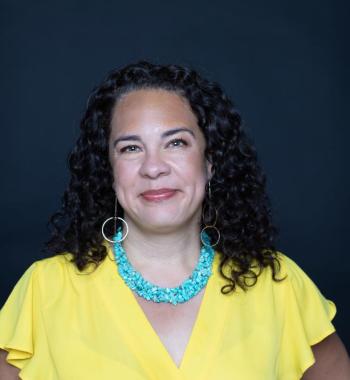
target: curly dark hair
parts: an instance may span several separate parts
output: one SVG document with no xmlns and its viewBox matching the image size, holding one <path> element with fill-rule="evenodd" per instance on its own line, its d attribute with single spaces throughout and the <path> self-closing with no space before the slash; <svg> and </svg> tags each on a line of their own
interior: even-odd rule
<svg viewBox="0 0 350 380">
<path fill-rule="evenodd" d="M 266 193 L 266 177 L 258 163 L 256 150 L 244 131 L 242 125 L 241 117 L 231 101 L 218 84 L 203 78 L 195 70 L 177 65 L 159 65 L 141 61 L 111 72 L 101 84 L 94 89 L 88 99 L 87 108 L 80 125 L 80 135 L 69 157 L 70 181 L 63 196 L 60 210 L 53 215 L 49 222 L 52 234 L 46 245 L 47 251 L 52 254 L 70 252 L 73 256 L 72 261 L 81 272 L 90 263 L 99 264 L 108 254 L 100 231 L 103 221 L 110 216 L 114 207 L 115 193 L 112 187 L 113 178 L 108 152 L 108 143 L 112 113 L 118 99 L 129 92 L 138 89 L 161 89 L 175 92 L 187 100 L 198 120 L 198 124 L 206 139 L 205 157 L 212 163 L 214 172 L 211 182 L 211 198 L 205 197 L 203 207 L 215 205 L 218 215 L 217 226 L 222 236 L 216 248 L 220 255 L 220 273 L 228 282 L 221 289 L 221 293 L 229 293 L 235 290 L 237 285 L 244 290 L 255 284 L 263 269 L 269 265 L 274 281 L 281 281 L 276 277 L 280 268 L 278 255 L 274 245 L 277 234 L 277 229 L 272 222 L 270 202 Z"/>
</svg>

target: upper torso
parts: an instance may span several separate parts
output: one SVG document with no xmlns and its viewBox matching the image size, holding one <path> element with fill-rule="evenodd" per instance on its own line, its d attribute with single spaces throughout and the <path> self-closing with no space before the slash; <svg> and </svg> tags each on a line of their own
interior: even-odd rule
<svg viewBox="0 0 350 380">
<path fill-rule="evenodd" d="M 191 335 L 201 304 L 205 289 L 204 289 L 194 297 L 185 303 L 174 305 L 165 303 L 155 303 L 146 300 L 134 294 L 139 305 L 154 330 L 157 334 L 177 367 L 179 367 L 183 356 Z"/>
<path fill-rule="evenodd" d="M 335 330 L 329 320 L 335 315 L 335 306 L 321 296 L 316 288 L 295 263 L 281 253 L 282 265 L 281 277 L 287 273 L 289 278 L 281 282 L 272 282 L 270 270 L 263 271 L 256 285 L 245 292 L 239 289 L 228 295 L 221 294 L 220 289 L 227 282 L 218 273 L 219 254 L 215 255 L 213 273 L 205 289 L 188 304 L 155 306 L 139 300 L 124 283 L 119 275 L 111 252 L 93 273 L 80 273 L 68 259 L 68 255 L 57 256 L 37 262 L 26 273 L 0 314 L 0 348 L 4 345 L 18 347 L 10 353 L 14 363 L 22 368 L 21 375 L 24 380 L 80 380 L 121 378 L 131 380 L 146 380 L 169 379 L 186 380 L 223 379 L 232 373 L 232 378 L 297 380 L 305 369 L 312 364 L 313 357 L 309 346 Z M 22 310 L 19 318 L 14 316 L 18 309 Z"/>
</svg>

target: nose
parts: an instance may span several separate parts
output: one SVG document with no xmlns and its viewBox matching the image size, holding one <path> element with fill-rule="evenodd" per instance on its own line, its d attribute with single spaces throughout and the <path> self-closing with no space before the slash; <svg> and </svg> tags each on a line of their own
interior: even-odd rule
<svg viewBox="0 0 350 380">
<path fill-rule="evenodd" d="M 170 174 L 170 167 L 168 163 L 167 164 L 163 158 L 162 159 L 161 152 L 146 152 L 143 159 L 139 172 L 141 176 L 150 178 L 154 179 L 160 176 Z"/>
</svg>

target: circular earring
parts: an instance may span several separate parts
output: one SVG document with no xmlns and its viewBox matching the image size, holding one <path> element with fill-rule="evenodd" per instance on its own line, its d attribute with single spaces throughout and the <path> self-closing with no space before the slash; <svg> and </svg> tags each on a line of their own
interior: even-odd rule
<svg viewBox="0 0 350 380">
<path fill-rule="evenodd" d="M 104 239 L 112 243 L 119 243 L 123 241 L 126 237 L 128 234 L 129 230 L 127 222 L 122 218 L 117 216 L 117 197 L 115 200 L 115 209 L 114 216 L 112 217 L 107 218 L 102 225 L 101 230 Z M 125 226 L 125 230 L 126 228 L 125 234 L 122 238 L 118 240 L 115 238 L 112 240 L 107 237 L 104 232 L 105 225 L 112 220 L 114 220 L 114 236 L 116 236 L 117 230 L 116 228 L 117 220 L 120 220 Z"/>
<path fill-rule="evenodd" d="M 202 210 L 202 219 L 205 225 L 201 231 L 200 234 L 200 238 L 203 245 L 212 247 L 217 245 L 219 243 L 221 235 L 219 230 L 216 226 L 218 216 L 218 212 L 214 207 L 215 214 L 215 218 L 214 223 L 208 224 L 205 223 L 205 216 L 204 218 L 205 211 L 205 205 Z M 209 244 L 207 243 L 208 239 L 203 238 L 203 233 L 210 228 L 214 229 L 217 235 L 217 239 L 214 244 Z M 211 200 L 211 191 L 210 180 L 208 183 L 208 189 L 209 203 Z M 210 202 L 208 208 L 210 212 Z M 210 219 L 211 217 L 211 213 L 209 213 Z"/>
</svg>

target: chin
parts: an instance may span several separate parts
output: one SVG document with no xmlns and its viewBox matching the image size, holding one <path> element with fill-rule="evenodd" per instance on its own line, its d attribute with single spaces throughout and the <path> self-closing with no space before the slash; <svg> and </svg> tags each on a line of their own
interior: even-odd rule
<svg viewBox="0 0 350 380">
<path fill-rule="evenodd" d="M 151 224 L 147 225 L 147 230 L 151 232 L 160 234 L 164 234 L 176 231 L 176 230 L 179 226 L 178 225 L 170 224 L 166 224 L 162 223 L 164 224 Z"/>
<path fill-rule="evenodd" d="M 182 224 L 181 221 L 174 220 L 174 217 L 168 217 L 170 216 L 164 217 L 157 217 L 153 216 L 152 218 L 148 218 L 143 221 L 142 224 L 150 227 L 153 229 L 166 230 L 170 228 L 171 229 Z"/>
<path fill-rule="evenodd" d="M 183 219 L 178 213 L 179 210 L 160 210 L 155 209 L 151 210 L 146 210 L 148 211 L 143 210 L 143 212 L 134 213 L 132 217 L 134 223 L 144 227 L 150 227 L 153 229 L 157 228 L 162 229 L 162 227 L 166 227 L 171 226 L 178 224 L 178 219 Z"/>
<path fill-rule="evenodd" d="M 132 213 L 129 214 L 132 220 L 143 229 L 162 232 L 173 231 L 176 227 L 180 228 L 187 224 L 190 225 L 195 218 L 197 221 L 196 213 L 197 216 L 196 209 L 193 209 L 193 203 L 176 201 L 177 202 L 166 202 L 152 203 L 146 207 L 142 204 L 137 206 L 141 206 L 134 209 Z M 200 215 L 201 207 L 198 207 L 198 215 Z"/>
</svg>

